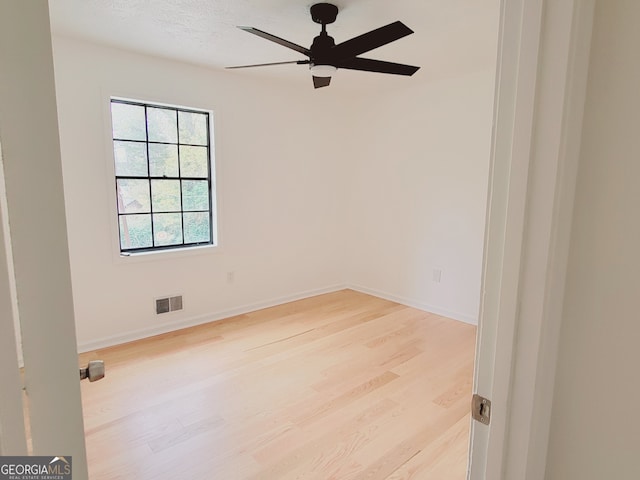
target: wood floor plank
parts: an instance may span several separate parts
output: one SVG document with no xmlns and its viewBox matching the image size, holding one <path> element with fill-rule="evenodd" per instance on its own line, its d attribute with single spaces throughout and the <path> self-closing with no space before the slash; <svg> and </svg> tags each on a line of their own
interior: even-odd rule
<svg viewBox="0 0 640 480">
<path fill-rule="evenodd" d="M 128 478 L 163 480 L 176 479 L 283 480 L 300 478 L 321 480 L 402 479 L 464 480 L 466 469 L 469 409 L 476 331 L 475 327 L 347 289 L 281 305 L 219 321 L 81 355 L 80 363 L 99 358 L 105 360 L 108 375 L 101 383 L 81 383 L 89 467 L 92 480 Z"/>
<path fill-rule="evenodd" d="M 467 450 L 466 443 L 469 437 L 470 425 L 470 417 L 468 413 L 456 423 L 443 432 L 441 436 L 391 474 L 386 480 L 427 480 L 431 479 L 448 480 L 456 480 L 466 478 L 466 464 Z"/>
</svg>

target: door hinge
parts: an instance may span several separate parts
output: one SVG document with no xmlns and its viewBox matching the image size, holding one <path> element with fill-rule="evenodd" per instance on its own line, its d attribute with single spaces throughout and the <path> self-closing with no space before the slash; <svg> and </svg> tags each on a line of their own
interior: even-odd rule
<svg viewBox="0 0 640 480">
<path fill-rule="evenodd" d="M 489 425 L 491 416 L 491 401 L 475 393 L 472 400 L 472 415 L 473 419 L 485 425 Z"/>
</svg>

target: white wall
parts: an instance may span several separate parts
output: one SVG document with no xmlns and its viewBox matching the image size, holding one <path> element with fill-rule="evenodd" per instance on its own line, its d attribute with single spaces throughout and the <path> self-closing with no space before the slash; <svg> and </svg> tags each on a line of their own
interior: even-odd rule
<svg viewBox="0 0 640 480">
<path fill-rule="evenodd" d="M 264 85 L 246 75 L 221 72 L 89 44 L 68 38 L 54 37 L 54 53 L 78 340 L 82 350 L 225 316 L 298 297 L 350 286 L 472 323 L 477 321 L 492 108 L 494 65 L 484 71 L 376 95 L 312 89 L 307 82 L 295 86 L 268 81 Z M 221 248 L 215 253 L 182 256 L 156 255 L 141 262 L 139 258 L 120 259 L 117 255 L 108 99 L 112 95 L 214 110 L 218 172 Z M 154 297 L 183 293 L 186 310 L 158 317 L 153 313 Z M 441 285 L 431 281 L 433 267 L 443 268 Z M 227 282 L 227 272 L 235 273 L 234 283 Z"/>
<path fill-rule="evenodd" d="M 597 0 L 596 6 L 589 77 L 566 289 L 546 476 L 547 480 L 599 480 L 605 478 L 625 480 L 640 478 L 638 400 L 640 396 L 640 383 L 638 379 L 640 326 L 637 301 L 640 290 L 640 217 L 637 212 L 640 205 L 640 137 L 637 132 L 640 122 L 640 57 L 637 52 L 640 41 L 640 3 L 635 0 Z"/>
<path fill-rule="evenodd" d="M 350 203 L 347 226 L 348 236 L 349 282 L 360 289 L 463 321 L 477 323 L 480 290 L 495 71 L 491 64 L 486 70 L 421 85 L 380 98 L 357 109 L 360 132 L 354 139 L 359 149 L 349 187 Z M 442 271 L 440 284 L 434 281 L 433 269 Z"/>
<path fill-rule="evenodd" d="M 166 328 L 241 311 L 343 285 L 340 267 L 341 238 L 338 230 L 341 199 L 335 170 L 340 156 L 323 154 L 336 148 L 334 120 L 338 114 L 330 96 L 301 85 L 299 90 L 273 85 L 265 86 L 242 77 L 55 37 L 54 48 L 62 152 L 78 339 L 81 349 L 119 341 Z M 115 95 L 213 110 L 218 168 L 221 248 L 217 252 L 183 256 L 157 255 L 141 262 L 138 258 L 120 259 L 117 254 L 113 183 L 109 170 L 111 151 L 108 96 Z M 154 297 L 183 293 L 185 310 L 160 316 L 154 314 Z M 227 283 L 227 272 L 235 272 L 235 282 Z"/>
</svg>

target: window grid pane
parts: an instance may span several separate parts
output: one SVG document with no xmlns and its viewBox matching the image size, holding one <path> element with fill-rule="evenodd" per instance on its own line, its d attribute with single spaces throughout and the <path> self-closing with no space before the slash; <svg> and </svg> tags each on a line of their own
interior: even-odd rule
<svg viewBox="0 0 640 480">
<path fill-rule="evenodd" d="M 152 246 L 151 219 L 151 214 L 144 214 L 142 215 L 121 215 L 119 219 L 120 229 L 120 238 L 121 244 L 127 248 L 148 248 Z"/>
<path fill-rule="evenodd" d="M 213 191 L 209 126 L 209 114 L 206 112 L 113 99 L 111 103 L 113 129 L 118 221 L 121 252 L 159 250 L 214 243 L 215 231 L 212 207 Z"/>
</svg>

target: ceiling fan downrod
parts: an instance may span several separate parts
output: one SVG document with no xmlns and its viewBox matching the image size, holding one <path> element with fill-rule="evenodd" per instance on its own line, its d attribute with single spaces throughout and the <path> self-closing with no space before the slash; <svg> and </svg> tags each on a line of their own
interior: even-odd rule
<svg viewBox="0 0 640 480">
<path fill-rule="evenodd" d="M 325 68 L 326 72 L 333 73 L 335 70 L 335 66 L 330 60 L 330 51 L 335 45 L 335 41 L 327 32 L 326 25 L 336 22 L 339 9 L 335 5 L 328 3 L 318 3 L 310 6 L 310 11 L 312 19 L 315 23 L 321 24 L 322 29 L 319 35 L 315 37 L 310 48 L 312 55 L 312 61 L 311 65 L 312 71 L 314 66 L 324 65 L 333 67 L 333 69 Z M 316 73 L 320 72 L 317 68 Z"/>
</svg>

